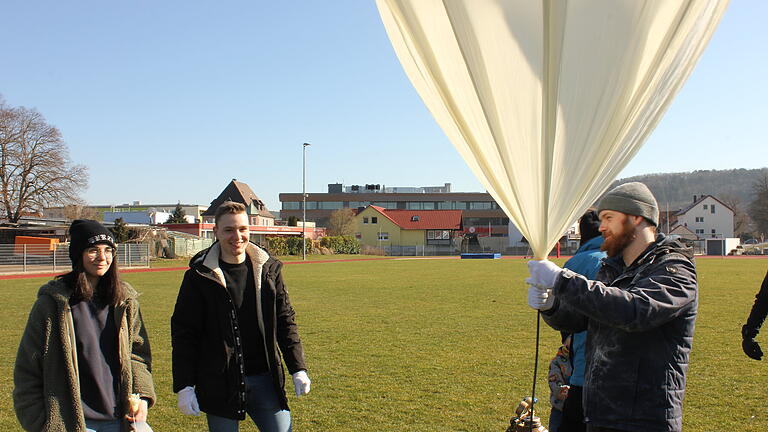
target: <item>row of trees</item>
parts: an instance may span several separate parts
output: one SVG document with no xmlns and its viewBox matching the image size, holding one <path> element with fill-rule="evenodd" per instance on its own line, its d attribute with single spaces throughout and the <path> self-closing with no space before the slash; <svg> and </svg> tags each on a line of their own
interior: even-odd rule
<svg viewBox="0 0 768 432">
<path fill-rule="evenodd" d="M 768 172 L 766 172 L 753 183 L 752 190 L 754 198 L 748 207 L 748 213 L 755 225 L 758 232 L 764 235 L 768 234 Z"/>
<path fill-rule="evenodd" d="M 9 106 L 0 95 L 0 207 L 4 217 L 14 224 L 26 213 L 33 212 L 48 206 L 81 203 L 80 194 L 88 185 L 88 169 L 83 165 L 73 164 L 69 157 L 68 149 L 58 129 L 48 123 L 40 113 L 33 109 Z"/>
</svg>

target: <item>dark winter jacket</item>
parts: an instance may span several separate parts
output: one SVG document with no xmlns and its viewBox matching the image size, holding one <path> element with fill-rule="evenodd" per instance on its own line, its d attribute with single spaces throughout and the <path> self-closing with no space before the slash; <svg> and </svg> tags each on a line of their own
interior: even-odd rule
<svg viewBox="0 0 768 432">
<path fill-rule="evenodd" d="M 627 268 L 620 256 L 606 259 L 595 280 L 591 281 L 566 269 L 554 287 L 555 306 L 542 314 L 546 322 L 558 330 L 572 332 L 588 330 L 586 349 L 586 370 L 583 397 L 585 421 L 592 425 L 630 431 L 682 431 L 682 405 L 697 308 L 697 285 L 695 269 L 690 251 L 678 241 L 661 235 Z"/>
<path fill-rule="evenodd" d="M 55 279 L 40 288 L 37 300 L 33 306 L 21 340 L 14 369 L 14 385 L 13 396 L 15 412 L 22 427 L 28 431 L 43 432 L 84 432 L 86 428 L 81 401 L 76 346 L 76 338 L 69 301 L 73 291 L 61 279 Z M 127 412 L 129 394 L 135 393 L 148 400 L 149 407 L 154 404 L 155 395 L 151 373 L 151 359 L 150 348 L 135 292 L 127 283 L 123 283 L 128 298 L 115 307 L 115 324 L 118 329 L 118 353 L 120 361 L 120 391 L 118 397 L 120 418 Z M 128 422 L 123 420 L 122 431 L 130 430 Z"/>
<path fill-rule="evenodd" d="M 241 420 L 245 418 L 246 394 L 242 346 L 235 307 L 228 291 L 222 271 L 219 267 L 220 244 L 215 244 L 193 257 L 181 285 L 171 322 L 172 339 L 173 389 L 175 393 L 188 386 L 194 386 L 201 411 L 218 416 Z M 271 257 L 262 249 L 252 243 L 247 246 L 247 258 L 251 261 L 255 282 L 257 306 L 255 312 L 264 341 L 268 364 L 282 408 L 289 409 L 284 390 L 285 377 L 280 354 L 291 374 L 306 369 L 302 346 L 294 319 L 294 313 L 281 274 L 282 263 Z"/>
<path fill-rule="evenodd" d="M 743 337 L 751 339 L 756 337 L 768 313 L 768 274 L 767 272 L 759 291 L 756 295 L 754 303 L 747 321 L 742 330 Z"/>
</svg>

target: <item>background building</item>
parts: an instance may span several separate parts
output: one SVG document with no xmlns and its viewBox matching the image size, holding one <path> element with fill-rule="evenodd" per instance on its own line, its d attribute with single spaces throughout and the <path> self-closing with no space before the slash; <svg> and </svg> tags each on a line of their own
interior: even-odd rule
<svg viewBox="0 0 768 432">
<path fill-rule="evenodd" d="M 442 186 L 412 188 L 396 187 L 389 188 L 374 184 L 345 186 L 339 184 L 329 184 L 327 193 L 307 193 L 306 204 L 307 221 L 316 222 L 318 226 L 327 226 L 330 215 L 335 210 L 344 208 L 359 209 L 373 205 L 389 210 L 460 210 L 462 214 L 462 225 L 465 231 L 474 226 L 475 232 L 487 235 L 507 237 L 509 219 L 489 193 L 459 192 L 450 192 L 450 182 Z M 281 203 L 280 217 L 284 220 L 291 216 L 302 219 L 302 193 L 282 193 L 278 196 Z"/>
<path fill-rule="evenodd" d="M 358 229 L 356 236 L 362 246 L 376 247 L 389 252 L 396 248 L 411 247 L 424 252 L 427 246 L 430 254 L 451 253 L 456 249 L 456 240 L 462 238 L 462 210 L 415 210 L 387 209 L 377 206 L 369 205 L 355 216 Z"/>
<path fill-rule="evenodd" d="M 250 225 L 267 226 L 274 226 L 275 217 L 247 184 L 233 179 L 218 196 L 213 200 L 208 208 L 202 215 L 204 223 L 214 223 L 215 213 L 219 206 L 226 201 L 231 201 L 241 203 L 245 205 L 249 219 Z"/>
</svg>

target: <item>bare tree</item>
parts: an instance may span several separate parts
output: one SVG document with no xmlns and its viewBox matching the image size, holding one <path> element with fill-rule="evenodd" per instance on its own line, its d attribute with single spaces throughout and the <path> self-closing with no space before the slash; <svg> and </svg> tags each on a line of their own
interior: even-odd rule
<svg viewBox="0 0 768 432">
<path fill-rule="evenodd" d="M 333 236 L 342 235 L 354 235 L 357 226 L 354 214 L 354 210 L 350 209 L 338 209 L 331 213 L 328 228 L 328 234 Z"/>
<path fill-rule="evenodd" d="M 764 172 L 759 178 L 754 181 L 752 188 L 755 198 L 750 204 L 748 210 L 750 216 L 757 226 L 758 231 L 763 235 L 768 234 L 768 173 Z"/>
<path fill-rule="evenodd" d="M 40 113 L 32 109 L 8 106 L 0 97 L 0 208 L 8 222 L 16 223 L 24 213 L 40 209 L 47 206 L 61 205 L 80 202 L 79 192 L 88 186 L 88 171 L 84 165 L 73 165 L 69 158 L 68 149 L 56 127 L 48 124 Z"/>
<path fill-rule="evenodd" d="M 95 220 L 99 217 L 99 213 L 96 209 L 88 207 L 84 205 L 80 204 L 71 204 L 63 206 L 63 213 L 64 217 L 71 220 L 80 219 L 90 219 Z"/>
<path fill-rule="evenodd" d="M 754 225 L 750 217 L 743 209 L 741 200 L 738 196 L 731 194 L 724 194 L 719 197 L 725 204 L 733 210 L 734 214 L 733 222 L 734 224 L 734 235 L 741 238 L 752 237 L 754 230 Z"/>
</svg>

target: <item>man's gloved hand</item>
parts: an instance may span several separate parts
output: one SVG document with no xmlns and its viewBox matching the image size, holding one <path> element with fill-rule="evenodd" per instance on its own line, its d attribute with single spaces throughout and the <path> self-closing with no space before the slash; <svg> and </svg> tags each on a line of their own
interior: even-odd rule
<svg viewBox="0 0 768 432">
<path fill-rule="evenodd" d="M 745 354 L 749 357 L 756 360 L 761 360 L 763 353 L 758 343 L 754 339 L 759 332 L 755 329 L 746 325 L 742 326 L 742 347 Z"/>
<path fill-rule="evenodd" d="M 528 298 L 528 302 L 529 306 L 536 310 L 545 311 L 551 309 L 554 303 L 554 296 L 552 293 L 552 289 L 541 288 L 535 285 L 531 285 L 529 281 L 530 278 L 525 281 L 529 283 Z"/>
<path fill-rule="evenodd" d="M 295 372 L 292 376 L 293 382 L 296 396 L 304 395 L 309 393 L 310 391 L 311 382 L 305 370 Z"/>
<path fill-rule="evenodd" d="M 558 266 L 550 261 L 545 259 L 546 260 L 532 260 L 528 262 L 528 266 L 531 277 L 525 280 L 529 285 L 533 285 L 542 288 L 549 289 L 553 288 L 558 278 L 563 270 Z"/>
<path fill-rule="evenodd" d="M 199 407 L 195 392 L 194 387 L 188 386 L 178 392 L 178 407 L 183 414 L 188 415 L 192 415 L 197 416 L 201 413 Z"/>
</svg>

